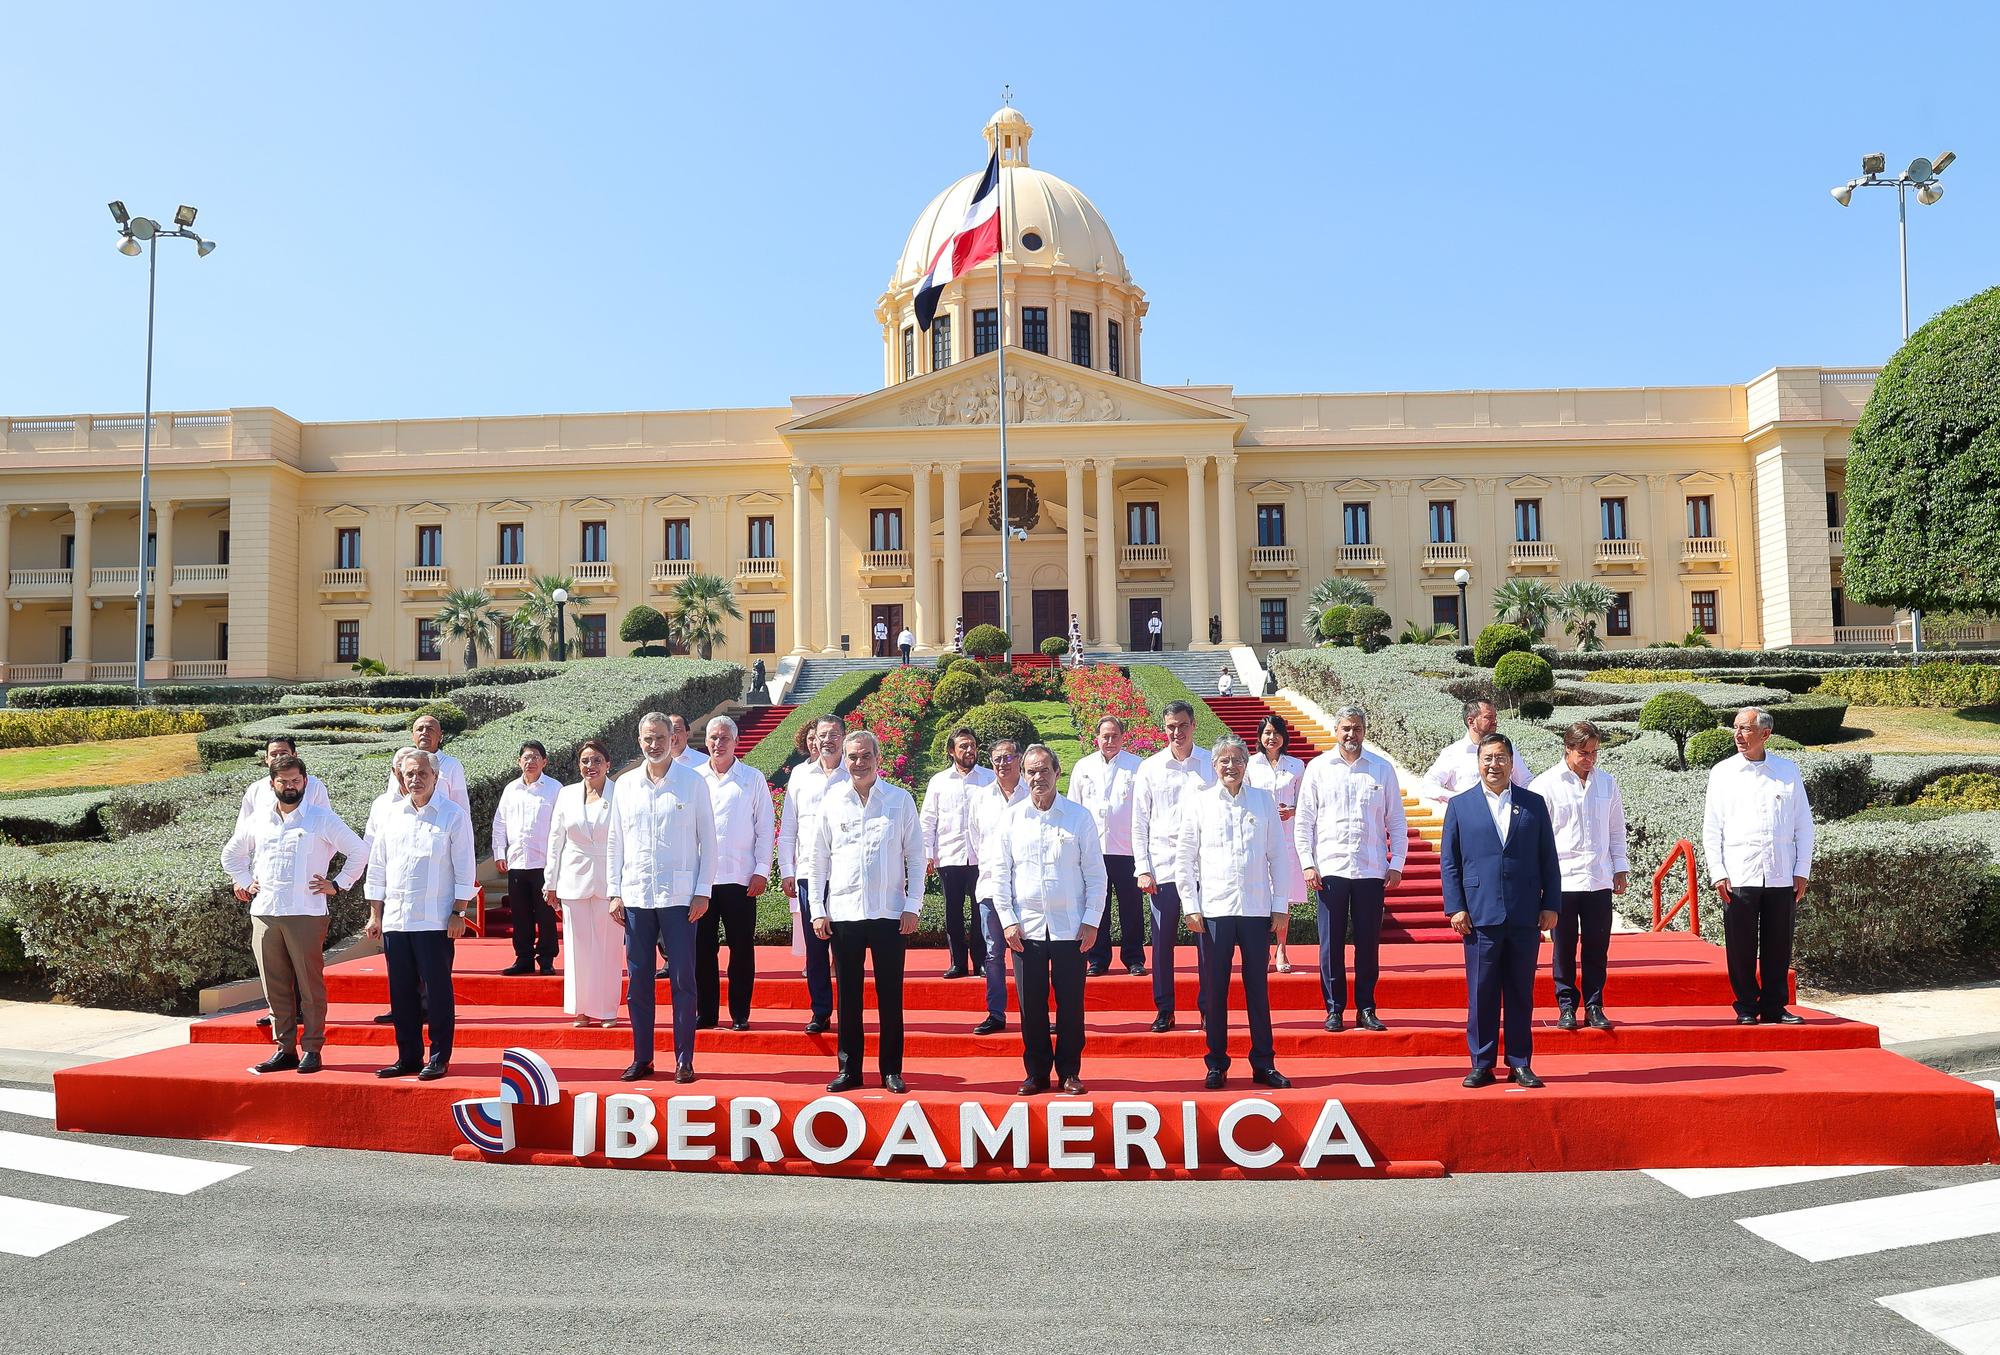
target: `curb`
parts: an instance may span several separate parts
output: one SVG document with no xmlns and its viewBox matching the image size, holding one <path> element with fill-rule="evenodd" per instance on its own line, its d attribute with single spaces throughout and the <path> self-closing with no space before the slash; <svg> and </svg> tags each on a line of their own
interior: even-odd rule
<svg viewBox="0 0 2000 1355">
<path fill-rule="evenodd" d="M 17 1049 L 0 1049 L 0 1082 L 16 1082 L 33 1084 L 44 1088 L 53 1086 L 53 1073 L 68 1068 L 106 1060 L 99 1056 Z"/>
<path fill-rule="evenodd" d="M 1944 1072 L 1961 1075 L 2000 1071 L 2000 1030 L 1967 1035 L 1906 1042 L 1884 1046 L 1887 1050 Z"/>
</svg>

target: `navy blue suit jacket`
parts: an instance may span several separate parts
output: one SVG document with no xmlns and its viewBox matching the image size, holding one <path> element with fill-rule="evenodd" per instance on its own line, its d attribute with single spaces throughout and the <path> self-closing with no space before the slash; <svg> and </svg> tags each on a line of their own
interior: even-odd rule
<svg viewBox="0 0 2000 1355">
<path fill-rule="evenodd" d="M 1477 784 L 1452 798 L 1447 805 L 1441 845 L 1444 910 L 1447 916 L 1465 910 L 1474 926 L 1536 927 L 1540 911 L 1559 912 L 1561 901 L 1561 868 L 1552 821 L 1545 801 L 1533 790 L 1512 786 L 1508 836 L 1503 849 L 1481 785 Z"/>
</svg>

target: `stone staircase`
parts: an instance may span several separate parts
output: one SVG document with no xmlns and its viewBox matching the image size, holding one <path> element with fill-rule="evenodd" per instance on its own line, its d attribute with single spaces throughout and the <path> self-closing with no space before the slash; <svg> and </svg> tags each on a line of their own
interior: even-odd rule
<svg viewBox="0 0 2000 1355">
<path fill-rule="evenodd" d="M 1092 664 L 1112 664 L 1127 668 L 1137 665 L 1152 665 L 1166 668 L 1180 678 L 1194 694 L 1205 698 L 1216 693 L 1218 677 L 1226 669 L 1234 675 L 1234 663 L 1228 650 L 1194 651 L 1168 649 L 1157 653 L 1123 650 L 1086 649 L 1086 662 Z"/>
<path fill-rule="evenodd" d="M 824 686 L 845 674 L 864 671 L 884 671 L 900 665 L 900 659 L 877 659 L 870 657 L 813 657 L 803 661 L 794 684 L 785 696 L 786 704 L 795 706 L 806 703 Z M 928 658 L 915 658 L 911 666 L 931 666 L 932 660 Z"/>
</svg>

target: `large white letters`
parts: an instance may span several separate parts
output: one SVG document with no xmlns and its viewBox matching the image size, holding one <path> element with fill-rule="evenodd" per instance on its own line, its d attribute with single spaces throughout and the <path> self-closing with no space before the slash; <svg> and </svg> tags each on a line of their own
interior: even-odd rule
<svg viewBox="0 0 2000 1355">
<path fill-rule="evenodd" d="M 783 1152 L 773 1128 L 780 1116 L 780 1108 L 774 1099 L 759 1096 L 735 1097 L 730 1104 L 730 1160 L 737 1163 L 748 1160 L 752 1142 L 763 1162 L 775 1162 L 781 1160 Z"/>
<path fill-rule="evenodd" d="M 1051 1101 L 1047 1107 L 1048 1166 L 1053 1170 L 1064 1171 L 1084 1170 L 1097 1165 L 1095 1151 L 1071 1151 L 1071 1145 L 1088 1144 L 1094 1134 L 1090 1119 L 1093 1107 L 1089 1101 Z"/>
<path fill-rule="evenodd" d="M 876 1168 L 887 1166 L 898 1157 L 911 1156 L 918 1157 L 932 1169 L 942 1168 L 946 1162 L 945 1156 L 919 1101 L 909 1100 L 902 1104 L 874 1161 Z"/>
<path fill-rule="evenodd" d="M 1148 1102 L 1119 1101 L 1113 1104 L 1111 1118 L 1115 1167 L 1121 1170 L 1129 1168 L 1134 1149 L 1139 1150 L 1152 1170 L 1164 1170 L 1165 1158 L 1158 1145 L 1157 1138 L 1161 1123 L 1159 1109 Z"/>
<path fill-rule="evenodd" d="M 969 1169 L 978 1165 L 981 1150 L 996 1160 L 1011 1141 L 1012 1165 L 1018 1169 L 1026 1168 L 1029 1160 L 1028 1107 L 1023 1101 L 1010 1104 L 997 1123 L 990 1121 L 980 1103 L 972 1100 L 960 1103 L 960 1166 Z"/>
<path fill-rule="evenodd" d="M 716 1104 L 714 1095 L 674 1095 L 667 1100 L 666 1158 L 670 1161 L 699 1161 L 714 1158 L 717 1150 L 713 1143 L 695 1143 L 694 1140 L 713 1136 L 716 1126 L 712 1123 L 691 1123 L 687 1117 L 690 1111 L 713 1110 Z"/>
<path fill-rule="evenodd" d="M 866 1133 L 866 1121 L 860 1109 L 847 1099 L 836 1096 L 823 1096 L 803 1107 L 794 1122 L 793 1133 L 796 1147 L 809 1160 L 820 1165 L 832 1165 L 844 1161 L 858 1148 Z M 817 1137 L 816 1122 L 823 1114 L 831 1114 L 842 1122 L 845 1132 L 842 1142 L 833 1146 L 826 1145 Z"/>
<path fill-rule="evenodd" d="M 1338 1099 L 1326 1101 L 1302 1151 L 1299 1164 L 1303 1169 L 1312 1169 L 1329 1156 L 1350 1156 L 1361 1168 L 1373 1168 L 1375 1164 L 1352 1121 Z"/>
<path fill-rule="evenodd" d="M 652 1151 L 659 1145 L 659 1135 L 655 1123 L 656 1108 L 650 1097 L 629 1093 L 614 1093 L 605 1099 L 605 1156 L 614 1159 L 636 1158 Z"/>
<path fill-rule="evenodd" d="M 1241 1167 L 1254 1169 L 1272 1166 L 1283 1157 L 1282 1149 L 1274 1143 L 1254 1152 L 1243 1149 L 1236 1141 L 1235 1130 L 1242 1120 L 1254 1116 L 1274 1123 L 1280 1120 L 1281 1112 L 1272 1102 L 1261 1098 L 1246 1098 L 1234 1102 L 1224 1110 L 1218 1121 L 1218 1133 L 1223 1153 L 1231 1163 Z"/>
</svg>

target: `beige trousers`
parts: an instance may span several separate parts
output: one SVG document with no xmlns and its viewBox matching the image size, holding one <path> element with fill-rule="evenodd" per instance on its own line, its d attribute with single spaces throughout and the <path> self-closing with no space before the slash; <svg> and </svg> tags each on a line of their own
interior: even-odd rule
<svg viewBox="0 0 2000 1355">
<path fill-rule="evenodd" d="M 324 945 L 329 923 L 326 915 L 252 916 L 252 944 L 263 989 L 271 1010 L 273 1039 L 280 1048 L 290 1048 L 300 1040 L 300 1024 L 304 1026 L 302 1047 L 308 1053 L 323 1049 L 328 1002 L 324 977 Z"/>
</svg>

